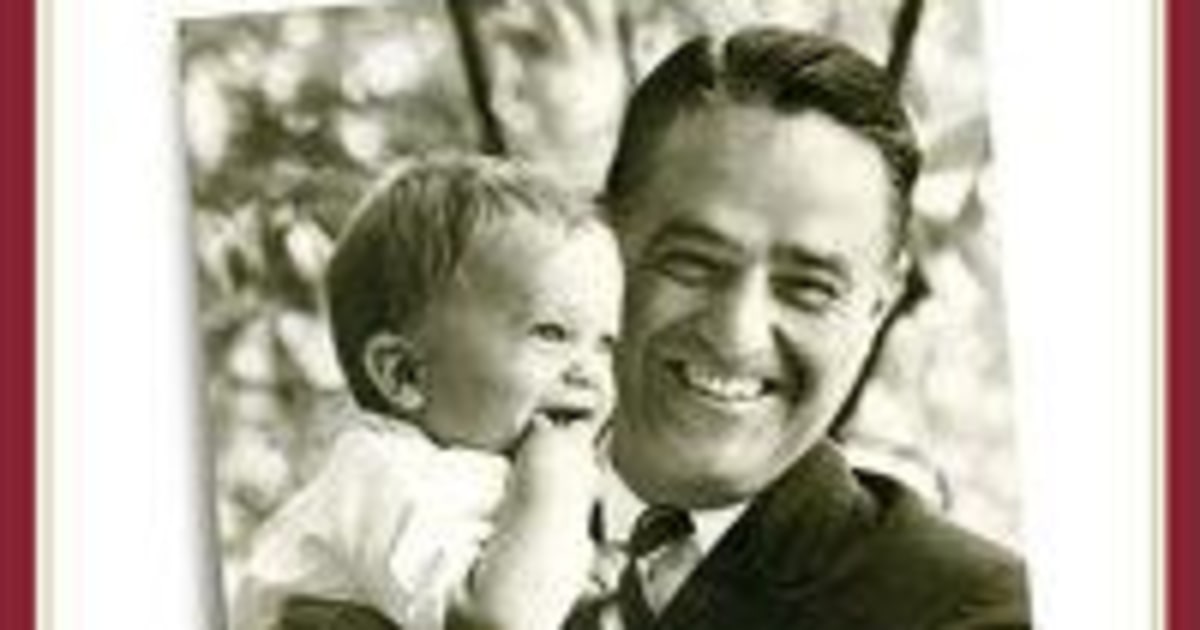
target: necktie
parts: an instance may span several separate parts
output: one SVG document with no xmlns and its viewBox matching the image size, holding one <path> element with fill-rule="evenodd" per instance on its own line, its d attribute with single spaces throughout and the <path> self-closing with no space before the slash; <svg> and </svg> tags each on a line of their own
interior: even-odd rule
<svg viewBox="0 0 1200 630">
<path fill-rule="evenodd" d="M 651 506 L 639 516 L 629 542 L 629 561 L 621 576 L 617 595 L 618 605 L 625 630 L 635 630 L 651 627 L 655 618 L 680 585 L 691 567 L 699 559 L 699 551 L 690 538 L 696 529 L 690 517 L 684 510 L 665 506 Z M 645 574 L 639 574 L 637 563 L 641 560 L 646 562 Z"/>
<path fill-rule="evenodd" d="M 630 537 L 619 553 L 625 559 L 614 589 L 606 591 L 607 595 L 577 608 L 564 625 L 564 630 L 645 630 L 653 626 L 655 618 L 692 566 L 699 561 L 700 551 L 690 538 L 695 529 L 691 518 L 684 510 L 663 506 L 653 506 L 644 510 L 637 520 Z M 680 571 L 680 559 L 693 563 Z M 645 566 L 645 576 L 641 575 L 638 566 L 639 561 Z"/>
<path fill-rule="evenodd" d="M 672 543 L 678 542 L 694 533 L 695 527 L 688 513 L 680 509 L 667 506 L 650 506 L 640 515 L 635 524 L 629 543 L 628 549 L 631 556 L 635 558 L 642 558 Z"/>
</svg>

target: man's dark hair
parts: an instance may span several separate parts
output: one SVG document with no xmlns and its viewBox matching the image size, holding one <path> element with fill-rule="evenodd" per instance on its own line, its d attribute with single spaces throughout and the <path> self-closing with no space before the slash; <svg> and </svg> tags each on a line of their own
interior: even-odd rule
<svg viewBox="0 0 1200 630">
<path fill-rule="evenodd" d="M 785 115 L 818 110 L 859 133 L 881 151 L 895 195 L 895 230 L 897 246 L 903 243 L 911 210 L 909 198 L 920 167 L 921 156 L 912 127 L 901 103 L 896 84 L 886 71 L 847 45 L 821 35 L 772 27 L 752 27 L 723 38 L 700 36 L 685 43 L 664 61 L 639 85 L 628 106 L 617 148 L 604 189 L 610 217 L 619 222 L 627 208 L 620 201 L 638 188 L 655 168 L 655 154 L 671 126 L 682 116 L 705 108 L 738 105 L 763 106 Z"/>
</svg>

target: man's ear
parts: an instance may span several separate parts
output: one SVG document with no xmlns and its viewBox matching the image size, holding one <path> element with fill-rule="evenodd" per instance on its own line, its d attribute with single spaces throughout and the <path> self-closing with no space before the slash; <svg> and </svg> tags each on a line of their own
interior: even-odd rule
<svg viewBox="0 0 1200 630">
<path fill-rule="evenodd" d="M 415 344 L 404 336 L 391 332 L 378 332 L 371 336 L 363 346 L 362 358 L 364 370 L 378 394 L 386 401 L 396 414 L 405 417 L 413 416 L 421 412 L 425 404 L 424 362 Z"/>
<path fill-rule="evenodd" d="M 881 320 L 886 320 L 899 310 L 903 310 L 909 306 L 908 302 L 917 298 L 923 283 L 915 267 L 911 255 L 906 251 L 902 251 L 896 256 L 887 275 L 884 285 L 879 293 L 875 302 L 872 306 L 872 315 Z"/>
</svg>

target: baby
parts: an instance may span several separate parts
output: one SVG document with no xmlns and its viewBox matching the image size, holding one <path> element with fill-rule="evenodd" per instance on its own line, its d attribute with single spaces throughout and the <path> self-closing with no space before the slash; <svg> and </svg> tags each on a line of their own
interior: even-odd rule
<svg viewBox="0 0 1200 630">
<path fill-rule="evenodd" d="M 622 273 L 615 242 L 590 206 L 520 165 L 482 157 L 420 159 L 386 176 L 369 195 L 338 245 L 327 274 L 329 309 L 339 360 L 365 418 L 339 436 L 322 471 L 262 528 L 234 605 L 235 630 L 273 630 L 285 603 L 311 597 L 365 604 L 382 612 L 403 629 L 478 627 L 530 630 L 558 628 L 585 587 L 594 554 L 588 531 L 599 480 L 594 442 L 615 401 L 611 358 L 619 327 Z"/>
</svg>

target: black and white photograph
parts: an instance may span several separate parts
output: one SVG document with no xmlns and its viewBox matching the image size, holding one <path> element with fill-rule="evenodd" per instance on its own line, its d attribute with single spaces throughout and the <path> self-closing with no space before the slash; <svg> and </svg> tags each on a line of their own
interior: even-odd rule
<svg viewBox="0 0 1200 630">
<path fill-rule="evenodd" d="M 1005 215 L 994 166 L 982 0 L 410 0 L 192 17 L 177 22 L 178 87 L 194 270 L 201 426 L 223 612 L 229 630 L 551 629 L 936 630 L 1033 628 L 999 223 Z"/>
</svg>

